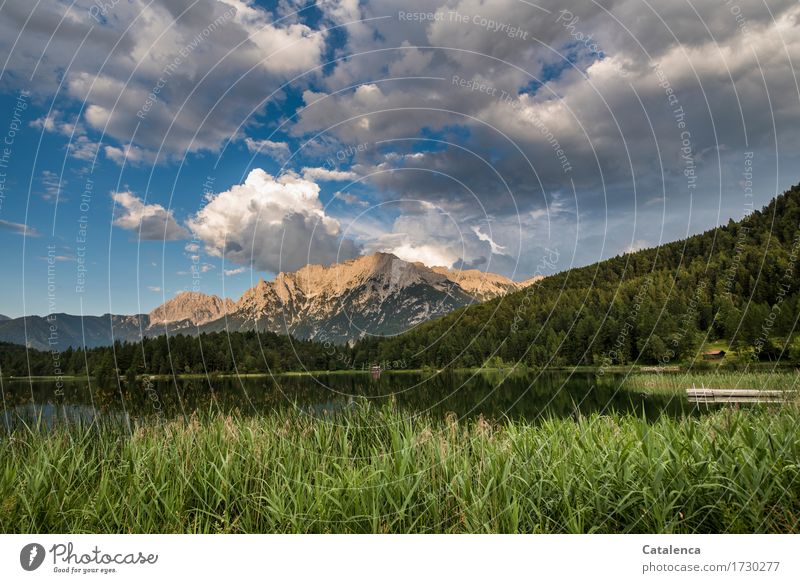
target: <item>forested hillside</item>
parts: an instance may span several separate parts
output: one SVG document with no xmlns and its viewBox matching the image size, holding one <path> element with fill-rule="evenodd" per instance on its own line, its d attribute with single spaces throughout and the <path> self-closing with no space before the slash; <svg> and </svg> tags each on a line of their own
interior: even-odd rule
<svg viewBox="0 0 800 583">
<path fill-rule="evenodd" d="M 476 306 L 465 308 L 391 339 L 365 341 L 356 346 L 356 359 L 404 359 L 411 366 L 481 366 L 494 354 L 494 359 L 536 366 L 581 364 L 672 363 L 694 357 L 704 342 L 722 339 L 736 348 L 740 358 L 757 360 L 798 359 L 785 341 L 794 331 L 798 312 L 798 227 L 800 223 L 800 184 L 742 220 L 681 241 L 617 257 L 590 266 L 569 270 L 545 279 L 526 290 Z"/>
</svg>

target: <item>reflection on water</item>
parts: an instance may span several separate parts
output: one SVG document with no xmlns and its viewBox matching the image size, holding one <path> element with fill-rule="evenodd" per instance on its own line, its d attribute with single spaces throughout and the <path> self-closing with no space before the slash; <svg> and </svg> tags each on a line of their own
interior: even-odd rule
<svg viewBox="0 0 800 583">
<path fill-rule="evenodd" d="M 254 414 L 295 407 L 311 415 L 323 417 L 336 413 L 362 397 L 379 404 L 389 401 L 410 414 L 426 412 L 437 417 L 455 413 L 459 417 L 522 418 L 532 421 L 549 417 L 576 417 L 593 413 L 632 413 L 651 421 L 662 415 L 678 417 L 707 411 L 689 403 L 682 397 L 645 394 L 618 389 L 623 378 L 607 374 L 602 380 L 591 374 L 546 373 L 506 376 L 499 374 L 458 374 L 386 373 L 376 380 L 368 374 L 336 374 L 316 376 L 290 376 L 270 378 L 223 378 L 158 381 L 140 380 L 133 384 L 89 389 L 87 382 L 68 382 L 58 394 L 54 383 L 19 381 L 5 384 L 3 425 L 7 427 L 39 420 L 48 428 L 60 423 L 89 423 L 98 419 L 129 423 L 138 419 L 167 418 L 199 412 L 221 411 L 228 413 Z"/>
<path fill-rule="evenodd" d="M 37 425 L 49 430 L 57 425 L 66 423 L 76 425 L 89 425 L 100 419 L 118 422 L 130 426 L 130 418 L 128 414 L 117 412 L 102 412 L 89 405 L 45 402 L 46 403 L 27 403 L 8 408 L 2 414 L 4 428 L 8 429 L 24 423 L 30 426 Z"/>
</svg>

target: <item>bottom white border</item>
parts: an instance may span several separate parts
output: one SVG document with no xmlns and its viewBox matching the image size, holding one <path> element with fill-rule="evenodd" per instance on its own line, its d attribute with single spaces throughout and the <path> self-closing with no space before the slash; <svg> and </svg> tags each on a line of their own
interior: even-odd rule
<svg viewBox="0 0 800 583">
<path fill-rule="evenodd" d="M 0 535 L 0 574 L 3 581 L 162 581 L 192 576 L 199 581 L 227 580 L 306 581 L 380 582 L 387 581 L 478 581 L 485 583 L 515 579 L 526 581 L 635 581 L 650 580 L 765 581 L 800 581 L 800 536 L 796 535 L 445 535 L 17 535 Z M 30 572 L 23 569 L 21 551 L 34 543 L 44 548 L 46 555 L 38 568 Z"/>
</svg>

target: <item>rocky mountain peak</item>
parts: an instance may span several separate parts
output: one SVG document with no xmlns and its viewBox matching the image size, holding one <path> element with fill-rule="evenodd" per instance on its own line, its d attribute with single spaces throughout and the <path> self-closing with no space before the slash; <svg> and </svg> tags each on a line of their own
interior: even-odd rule
<svg viewBox="0 0 800 583">
<path fill-rule="evenodd" d="M 290 292 L 298 292 L 308 297 L 316 297 L 322 295 L 339 294 L 371 282 L 379 282 L 401 287 L 414 283 L 425 281 L 436 282 L 441 281 L 429 269 L 420 264 L 408 263 L 391 254 L 381 252 L 328 266 L 310 264 L 293 273 L 281 273 L 276 277 L 273 286 L 283 300 Z"/>
<path fill-rule="evenodd" d="M 155 309 L 149 314 L 150 326 L 186 321 L 196 325 L 201 325 L 220 318 L 231 312 L 235 306 L 234 302 L 227 298 L 223 299 L 218 296 L 205 294 L 200 292 L 185 291 L 179 293 L 174 297 Z"/>
<path fill-rule="evenodd" d="M 444 267 L 432 267 L 433 271 L 456 283 L 469 294 L 479 301 L 484 301 L 525 288 L 539 278 L 535 278 L 521 282 L 516 282 L 504 276 L 475 269 L 455 270 Z"/>
</svg>

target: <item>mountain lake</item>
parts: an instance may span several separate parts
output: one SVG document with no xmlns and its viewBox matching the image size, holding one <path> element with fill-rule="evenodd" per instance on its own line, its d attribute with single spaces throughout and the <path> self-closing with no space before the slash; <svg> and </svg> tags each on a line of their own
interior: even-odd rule
<svg viewBox="0 0 800 583">
<path fill-rule="evenodd" d="M 133 385 L 123 382 L 101 387 L 85 380 L 65 381 L 59 388 L 54 381 L 4 380 L 2 386 L 3 428 L 8 429 L 38 422 L 49 428 L 59 423 L 89 423 L 94 420 L 113 421 L 129 424 L 219 411 L 239 415 L 258 415 L 285 408 L 295 408 L 322 421 L 335 419 L 338 412 L 366 400 L 377 406 L 391 405 L 410 415 L 427 414 L 440 417 L 475 418 L 481 416 L 488 420 L 523 419 L 534 422 L 549 418 L 576 418 L 593 414 L 619 413 L 635 415 L 651 421 L 662 415 L 677 417 L 701 414 L 709 410 L 709 406 L 689 403 L 683 395 L 651 394 L 620 388 L 625 375 L 607 374 L 601 377 L 591 373 L 545 372 L 520 374 L 480 373 L 392 372 L 375 379 L 366 374 L 279 375 L 272 377 L 221 377 L 161 380 L 140 379 Z"/>
</svg>

